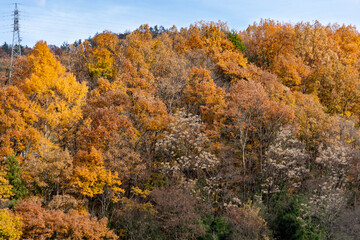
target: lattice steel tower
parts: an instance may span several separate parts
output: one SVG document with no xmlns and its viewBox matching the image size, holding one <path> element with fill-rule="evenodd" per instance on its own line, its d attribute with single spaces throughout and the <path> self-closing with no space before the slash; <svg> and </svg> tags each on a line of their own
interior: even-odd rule
<svg viewBox="0 0 360 240">
<path fill-rule="evenodd" d="M 11 83 L 12 79 L 12 75 L 14 68 L 14 60 L 17 56 L 21 55 L 21 48 L 20 41 L 21 43 L 19 24 L 19 11 L 17 7 L 17 3 L 15 3 L 15 8 L 13 14 L 13 21 L 14 19 L 13 26 L 13 36 L 12 43 L 11 60 L 9 77 L 9 81 L 7 82 Z"/>
</svg>

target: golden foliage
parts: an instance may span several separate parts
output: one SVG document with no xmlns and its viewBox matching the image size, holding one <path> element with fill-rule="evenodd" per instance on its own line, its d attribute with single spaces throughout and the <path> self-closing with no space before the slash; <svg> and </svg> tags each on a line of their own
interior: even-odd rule
<svg viewBox="0 0 360 240">
<path fill-rule="evenodd" d="M 114 191 L 115 195 L 113 200 L 116 201 L 118 197 L 115 197 L 124 191 L 120 188 L 121 182 L 118 178 L 117 173 L 111 173 L 105 169 L 103 160 L 100 152 L 95 149 L 96 148 L 92 148 L 88 151 L 81 151 L 75 156 L 74 163 L 74 173 L 72 182 L 83 196 L 94 197 L 95 195 L 103 193 L 103 190 L 105 186 L 109 187 Z"/>
<path fill-rule="evenodd" d="M 12 189 L 12 185 L 10 185 L 8 179 L 6 177 L 6 173 L 5 171 L 0 169 L 0 202 L 9 199 L 13 194 L 11 190 Z"/>
<path fill-rule="evenodd" d="M 86 47 L 89 51 L 89 58 L 87 66 L 88 66 L 88 70 L 91 76 L 98 78 L 102 77 L 111 80 L 115 79 L 117 71 L 115 64 L 116 54 L 119 50 L 119 40 L 116 34 L 106 31 L 102 33 L 97 35 L 93 38 L 92 43 L 93 47 L 89 48 L 89 42 L 85 42 Z"/>
<path fill-rule="evenodd" d="M 22 89 L 28 99 L 31 99 L 38 118 L 37 124 L 37 128 L 44 134 L 46 138 L 50 138 L 55 142 L 61 140 L 62 134 L 67 132 L 69 126 L 78 121 L 82 116 L 81 108 L 84 104 L 87 91 L 85 83 L 81 84 L 77 82 L 75 78 L 72 74 L 66 73 L 65 68 L 54 57 L 50 52 L 46 42 L 38 42 L 28 58 L 32 66 L 30 78 L 27 78 Z"/>
<path fill-rule="evenodd" d="M 0 239 L 17 240 L 21 238 L 22 232 L 22 226 L 23 224 L 20 217 L 16 216 L 11 212 L 7 209 L 0 209 Z"/>
<path fill-rule="evenodd" d="M 40 146 L 37 153 L 31 154 L 22 165 L 23 172 L 22 176 L 26 184 L 30 188 L 35 185 L 40 188 L 45 196 L 52 193 L 64 193 L 72 191 L 73 187 L 70 182 L 74 172 L 73 159 L 68 150 L 63 150 L 55 145 L 45 141 L 42 139 Z M 43 199 L 46 201 L 49 199 Z"/>
</svg>

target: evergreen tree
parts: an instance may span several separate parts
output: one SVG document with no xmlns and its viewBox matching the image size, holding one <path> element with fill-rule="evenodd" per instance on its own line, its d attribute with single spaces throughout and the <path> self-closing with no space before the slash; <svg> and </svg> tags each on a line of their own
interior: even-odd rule
<svg viewBox="0 0 360 240">
<path fill-rule="evenodd" d="M 236 49 L 241 50 L 239 51 L 244 52 L 246 48 L 243 42 L 239 36 L 235 31 L 232 31 L 228 33 L 228 39 L 232 42 Z"/>
<path fill-rule="evenodd" d="M 11 190 L 13 194 L 13 196 L 11 196 L 11 199 L 16 200 L 20 199 L 27 193 L 27 189 L 23 183 L 21 178 L 21 174 L 22 170 L 16 157 L 12 155 L 8 157 L 5 163 L 7 168 L 7 176 L 6 176 L 11 186 L 12 184 L 12 188 Z"/>
</svg>

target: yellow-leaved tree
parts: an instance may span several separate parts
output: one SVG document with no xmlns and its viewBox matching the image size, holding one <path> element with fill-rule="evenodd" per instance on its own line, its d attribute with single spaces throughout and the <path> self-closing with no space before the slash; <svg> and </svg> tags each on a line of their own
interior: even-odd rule
<svg viewBox="0 0 360 240">
<path fill-rule="evenodd" d="M 9 198 L 12 194 L 11 190 L 12 188 L 12 184 L 11 186 L 6 176 L 6 172 L 1 169 L 0 170 L 0 204 L 2 200 L 3 201 L 4 201 Z"/>
<path fill-rule="evenodd" d="M 69 134 L 71 127 L 82 117 L 81 108 L 85 102 L 87 90 L 85 83 L 80 84 L 72 74 L 67 73 L 64 67 L 55 58 L 51 53 L 46 42 L 39 41 L 27 59 L 31 65 L 31 72 L 30 77 L 26 79 L 24 83 L 21 87 L 27 97 L 34 103 L 34 107 L 38 120 L 35 125 L 44 135 L 44 137 L 54 143 L 59 143 L 65 136 Z"/>
<path fill-rule="evenodd" d="M 76 187 L 81 195 L 89 197 L 93 197 L 98 194 L 102 194 L 104 192 L 104 188 L 107 187 L 111 189 L 113 193 L 113 197 L 112 197 L 114 201 L 118 200 L 117 196 L 125 191 L 119 187 L 121 183 L 116 172 L 113 174 L 105 169 L 103 160 L 100 152 L 95 149 L 96 148 L 92 148 L 88 151 L 79 151 L 75 159 L 74 165 L 75 165 L 74 173 L 73 182 Z"/>
<path fill-rule="evenodd" d="M 116 55 L 119 51 L 119 40 L 116 34 L 106 31 L 102 33 L 97 35 L 93 38 L 91 45 L 92 45 L 91 49 L 89 46 L 89 42 L 85 42 L 85 45 L 88 51 L 89 55 L 88 63 L 87 65 L 90 76 L 95 79 L 98 78 L 105 78 L 109 80 L 114 80 L 117 74 L 117 69 L 115 65 L 116 61 Z"/>
<path fill-rule="evenodd" d="M 82 109 L 85 103 L 87 91 L 85 83 L 79 83 L 72 74 L 67 73 L 64 67 L 55 58 L 51 53 L 46 43 L 41 41 L 36 44 L 34 49 L 29 56 L 28 60 L 31 66 L 31 72 L 30 77 L 25 80 L 21 87 L 26 96 L 32 103 L 38 120 L 33 125 L 43 134 L 42 143 L 42 147 L 47 150 L 45 154 L 39 147 L 38 153 L 27 161 L 27 165 L 31 165 L 31 161 L 39 166 L 43 165 L 47 167 L 45 172 L 50 170 L 53 173 L 59 169 L 63 174 L 65 166 L 69 166 L 73 165 L 74 172 L 72 178 L 72 183 L 77 187 L 80 194 L 85 196 L 92 197 L 103 192 L 103 188 L 109 186 L 115 194 L 121 193 L 122 189 L 118 188 L 121 183 L 118 179 L 117 175 L 106 170 L 100 153 L 94 147 L 88 152 L 80 150 L 73 161 L 71 157 L 61 156 L 62 160 L 68 158 L 62 166 L 54 166 L 55 163 L 59 164 L 60 160 L 53 161 L 57 153 L 62 154 L 58 147 L 68 147 L 71 140 L 76 137 L 76 129 L 78 121 L 82 119 Z M 63 189 L 67 187 L 67 181 L 71 171 L 65 178 L 63 183 L 58 182 L 58 189 Z M 51 173 L 47 173 L 47 178 L 43 180 L 47 186 L 56 179 L 51 179 Z M 44 172 L 44 169 L 39 169 L 39 172 Z"/>
<path fill-rule="evenodd" d="M 22 225 L 21 218 L 15 215 L 7 209 L 1 209 L 0 212 L 0 239 L 2 239 L 17 240 L 21 238 L 22 232 Z"/>
</svg>

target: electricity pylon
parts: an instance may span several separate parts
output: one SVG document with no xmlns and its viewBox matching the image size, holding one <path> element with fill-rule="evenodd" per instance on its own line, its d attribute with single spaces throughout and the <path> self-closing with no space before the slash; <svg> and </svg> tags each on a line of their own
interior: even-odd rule
<svg viewBox="0 0 360 240">
<path fill-rule="evenodd" d="M 15 8 L 13 14 L 13 21 L 14 19 L 13 27 L 13 35 L 12 44 L 11 59 L 10 68 L 9 79 L 8 83 L 10 84 L 12 80 L 12 75 L 14 68 L 14 60 L 17 56 L 21 55 L 21 46 L 20 44 L 21 40 L 20 36 L 19 19 L 19 11 L 17 7 L 17 3 L 15 3 Z"/>
</svg>

